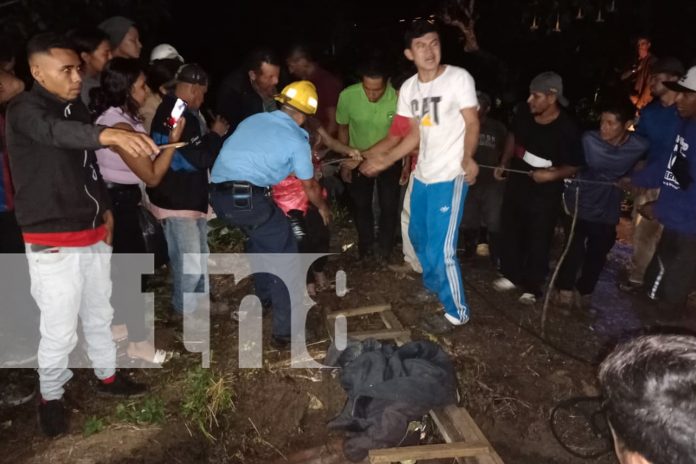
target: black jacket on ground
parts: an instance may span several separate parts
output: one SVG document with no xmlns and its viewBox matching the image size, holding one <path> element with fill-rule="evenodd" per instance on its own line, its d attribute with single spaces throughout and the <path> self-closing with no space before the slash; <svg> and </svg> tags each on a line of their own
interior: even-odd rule
<svg viewBox="0 0 696 464">
<path fill-rule="evenodd" d="M 94 150 L 100 148 L 99 137 L 104 127 L 91 124 L 90 113 L 80 99 L 70 102 L 63 101 L 51 94 L 36 82 L 31 90 L 14 98 L 8 108 L 6 133 L 9 158 L 15 189 L 15 203 L 17 220 L 24 233 L 76 232 L 96 228 L 103 223 L 103 213 L 110 208 L 109 198 L 99 170 Z"/>
<path fill-rule="evenodd" d="M 391 345 L 383 345 L 373 340 L 368 340 L 360 344 L 359 351 L 349 350 L 339 360 L 339 364 L 345 366 L 341 374 L 341 383 L 349 398 L 340 415 L 329 423 L 329 428 L 346 430 L 350 432 L 344 443 L 344 454 L 349 460 L 357 462 L 366 458 L 370 449 L 384 448 L 398 446 L 406 434 L 409 422 L 420 419 L 432 408 L 442 407 L 457 402 L 457 382 L 452 363 L 446 353 L 436 344 L 426 341 L 414 341 L 397 348 Z"/>
<path fill-rule="evenodd" d="M 222 145 L 222 138 L 217 134 L 211 132 L 203 135 L 198 117 L 187 109 L 182 116 L 187 120 L 180 142 L 188 142 L 187 146 L 176 150 L 169 169 L 158 186 L 147 190 L 150 201 L 155 205 L 163 209 L 208 212 L 208 171 L 213 165 Z M 152 122 L 151 129 L 152 137 L 157 145 L 167 143 L 169 131 L 165 124 L 177 99 L 173 96 L 166 96 L 158 108 Z"/>
</svg>

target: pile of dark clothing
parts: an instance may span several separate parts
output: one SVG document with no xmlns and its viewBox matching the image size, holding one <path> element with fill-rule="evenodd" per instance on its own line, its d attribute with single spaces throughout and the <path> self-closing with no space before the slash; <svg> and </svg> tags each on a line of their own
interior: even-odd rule
<svg viewBox="0 0 696 464">
<path fill-rule="evenodd" d="M 400 347 L 381 344 L 374 340 L 368 340 L 351 346 L 338 356 L 334 364 L 343 368 L 340 376 L 342 385 L 349 397 L 341 414 L 329 423 L 329 428 L 346 430 L 348 435 L 344 443 L 344 454 L 349 460 L 357 462 L 366 458 L 370 449 L 375 449 L 399 446 L 406 435 L 409 423 L 420 419 L 431 409 L 457 403 L 457 383 L 452 364 L 447 354 L 436 344 L 426 341 L 414 341 Z"/>
</svg>

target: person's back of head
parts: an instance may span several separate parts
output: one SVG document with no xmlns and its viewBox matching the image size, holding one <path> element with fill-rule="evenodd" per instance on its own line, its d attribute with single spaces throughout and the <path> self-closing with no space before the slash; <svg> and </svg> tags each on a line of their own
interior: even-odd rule
<svg viewBox="0 0 696 464">
<path fill-rule="evenodd" d="M 157 93 L 163 96 L 170 92 L 172 89 L 172 83 L 178 70 L 183 64 L 177 59 L 160 59 L 154 61 L 147 67 L 146 74 L 147 79 L 146 80 L 148 86 L 153 93 Z"/>
<path fill-rule="evenodd" d="M 8 36 L 0 35 L 0 69 L 13 74 L 15 70 L 16 62 L 16 58 L 18 54 L 17 43 Z"/>
<path fill-rule="evenodd" d="M 108 62 L 102 73 L 100 81 L 100 87 L 93 89 L 90 94 L 91 100 L 90 109 L 98 116 L 111 107 L 116 107 L 121 108 L 134 119 L 138 119 L 139 102 L 134 100 L 132 96 L 133 87 L 140 76 L 144 71 L 142 66 L 138 59 L 134 59 L 117 57 Z"/>
<path fill-rule="evenodd" d="M 658 335 L 641 337 L 618 346 L 600 365 L 599 380 L 605 400 L 607 416 L 615 437 L 616 452 L 622 464 L 692 464 L 696 455 L 696 337 L 676 335 Z"/>
</svg>

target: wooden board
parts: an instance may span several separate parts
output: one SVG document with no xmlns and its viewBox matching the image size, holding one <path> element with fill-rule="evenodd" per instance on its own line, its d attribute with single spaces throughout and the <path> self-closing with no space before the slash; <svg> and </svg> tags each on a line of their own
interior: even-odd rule
<svg viewBox="0 0 696 464">
<path fill-rule="evenodd" d="M 495 451 L 483 433 L 465 408 L 451 405 L 441 409 L 432 411 L 431 410 L 430 414 L 444 438 L 448 443 L 452 442 L 481 443 L 489 447 L 491 451 L 488 456 L 481 456 L 475 461 L 471 461 L 481 464 L 504 464 L 499 455 Z"/>
<path fill-rule="evenodd" d="M 377 340 L 383 340 L 407 337 L 411 336 L 410 335 L 410 331 L 403 329 L 383 329 L 379 330 L 375 330 L 356 332 L 349 333 L 348 336 L 349 339 L 361 341 L 366 339 L 373 338 Z"/>
<path fill-rule="evenodd" d="M 386 311 L 391 309 L 391 305 L 376 305 L 372 306 L 369 306 L 335 311 L 328 313 L 327 317 L 333 319 L 334 319 L 340 316 L 349 317 L 372 314 L 381 312 Z"/>
<path fill-rule="evenodd" d="M 414 446 L 373 450 L 369 451 L 369 460 L 371 464 L 380 464 L 396 462 L 407 460 L 428 459 L 437 459 L 463 457 L 476 457 L 490 453 L 490 448 L 486 445 L 478 443 L 448 443 L 442 444 Z"/>
<path fill-rule="evenodd" d="M 405 329 L 401 323 L 393 312 L 390 310 L 379 313 L 381 318 L 388 329 Z M 407 343 L 411 341 L 410 334 L 410 330 L 408 334 L 409 335 L 395 338 L 395 340 L 399 346 Z"/>
</svg>

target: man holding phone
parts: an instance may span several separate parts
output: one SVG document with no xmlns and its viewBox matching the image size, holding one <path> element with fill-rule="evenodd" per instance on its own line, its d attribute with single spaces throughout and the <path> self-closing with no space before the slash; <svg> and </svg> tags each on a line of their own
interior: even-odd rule
<svg viewBox="0 0 696 464">
<path fill-rule="evenodd" d="M 110 326 L 112 320 L 110 263 L 113 222 L 108 194 L 97 164 L 94 150 L 106 145 L 135 157 L 151 156 L 159 150 L 146 134 L 93 125 L 88 110 L 80 99 L 82 80 L 79 72 L 80 58 L 65 37 L 46 32 L 29 40 L 27 51 L 31 73 L 35 81 L 32 91 L 17 96 L 10 105 L 7 115 L 7 145 L 16 193 L 15 200 L 16 214 L 24 239 L 32 284 L 32 295 L 39 306 L 41 339 L 38 356 L 41 398 L 39 413 L 41 429 L 46 435 L 54 436 L 68 431 L 62 398 L 65 384 L 73 375 L 68 368 L 69 356 L 77 343 L 78 314 L 81 320 L 89 357 L 100 382 L 97 388 L 101 394 L 126 397 L 144 394 L 145 387 L 116 372 L 116 348 L 112 338 Z"/>
<path fill-rule="evenodd" d="M 212 171 L 211 180 L 211 204 L 219 217 L 229 224 L 240 228 L 248 236 L 247 253 L 298 253 L 298 246 L 287 217 L 270 198 L 269 189 L 292 173 L 301 181 L 304 191 L 327 225 L 331 217 L 329 206 L 322 196 L 320 184 L 315 180 L 307 131 L 301 127 L 309 117 L 317 112 L 318 103 L 316 88 L 310 81 L 299 81 L 287 85 L 276 99 L 281 105 L 280 110 L 253 115 L 241 122 L 235 131 L 225 143 Z M 262 301 L 270 299 L 273 307 L 272 345 L 279 349 L 287 347 L 291 338 L 291 307 L 288 291 L 278 277 L 263 273 L 255 277 L 257 294 Z"/>
<path fill-rule="evenodd" d="M 158 144 L 166 144 L 171 127 L 183 116 L 187 122 L 180 141 L 188 144 L 176 150 L 168 171 L 158 186 L 147 189 L 153 215 L 162 222 L 167 242 L 173 285 L 172 305 L 173 319 L 177 322 L 182 319 L 184 311 L 184 293 L 203 293 L 208 287 L 207 271 L 202 275 L 188 275 L 183 272 L 183 258 L 186 253 L 201 253 L 201 269 L 206 270 L 208 248 L 207 237 L 208 189 L 208 172 L 216 158 L 230 125 L 218 116 L 213 122 L 209 132 L 198 116 L 198 111 L 203 103 L 208 87 L 208 75 L 198 64 L 185 64 L 179 68 L 172 83 L 174 87 L 173 94 L 164 97 L 154 116 L 151 127 L 151 135 Z M 194 306 L 187 311 L 196 311 Z"/>
</svg>

